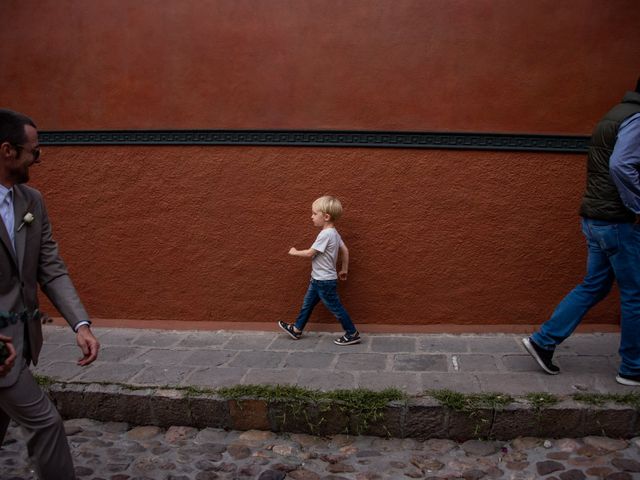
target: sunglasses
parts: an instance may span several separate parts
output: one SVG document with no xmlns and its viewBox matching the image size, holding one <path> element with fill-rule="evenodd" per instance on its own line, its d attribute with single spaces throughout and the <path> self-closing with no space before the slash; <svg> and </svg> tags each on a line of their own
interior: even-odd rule
<svg viewBox="0 0 640 480">
<path fill-rule="evenodd" d="M 30 152 L 33 156 L 34 161 L 37 161 L 40 156 L 41 152 L 40 148 L 38 146 L 30 151 Z M 18 144 L 13 144 L 13 146 L 17 149 L 21 150 L 25 150 L 25 149 L 24 145 Z"/>
</svg>

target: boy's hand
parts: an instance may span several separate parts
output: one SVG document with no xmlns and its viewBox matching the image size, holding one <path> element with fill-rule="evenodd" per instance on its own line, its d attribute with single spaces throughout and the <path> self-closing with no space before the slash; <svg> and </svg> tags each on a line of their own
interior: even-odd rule
<svg viewBox="0 0 640 480">
<path fill-rule="evenodd" d="M 14 364 L 16 357 L 16 352 L 14 347 L 12 343 L 12 338 L 0 335 L 0 341 L 2 341 L 3 349 L 5 355 L 7 355 L 0 364 L 0 377 L 6 376 L 11 370 Z"/>
<path fill-rule="evenodd" d="M 345 270 L 341 270 L 338 274 L 340 280 L 345 281 L 347 280 L 348 272 Z"/>
<path fill-rule="evenodd" d="M 298 250 L 294 247 L 291 247 L 288 253 L 290 254 L 288 255 L 296 255 L 297 251 Z"/>
</svg>

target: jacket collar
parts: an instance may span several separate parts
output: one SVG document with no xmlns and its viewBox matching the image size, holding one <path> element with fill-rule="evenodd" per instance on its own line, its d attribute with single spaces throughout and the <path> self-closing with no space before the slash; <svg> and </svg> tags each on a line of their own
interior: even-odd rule
<svg viewBox="0 0 640 480">
<path fill-rule="evenodd" d="M 640 104 L 640 93 L 633 91 L 629 91 L 625 93 L 625 94 L 622 101 L 624 103 L 635 103 Z"/>
<path fill-rule="evenodd" d="M 0 241 L 4 246 L 4 247 L 9 253 L 9 257 L 17 264 L 16 260 L 16 256 L 9 234 L 3 221 L 0 219 Z M 3 194 L 7 189 L 3 185 Z M 15 211 L 15 197 L 14 199 L 14 213 Z M 4 195 L 2 197 L 4 200 Z"/>
</svg>

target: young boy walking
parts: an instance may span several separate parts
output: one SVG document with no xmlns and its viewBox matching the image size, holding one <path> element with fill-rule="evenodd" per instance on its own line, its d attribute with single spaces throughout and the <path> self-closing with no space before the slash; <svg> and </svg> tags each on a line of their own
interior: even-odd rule
<svg viewBox="0 0 640 480">
<path fill-rule="evenodd" d="M 302 307 L 295 323 L 291 324 L 282 321 L 278 322 L 279 327 L 296 340 L 300 339 L 304 328 L 316 304 L 320 301 L 336 316 L 345 332 L 343 336 L 334 340 L 336 345 L 350 345 L 360 343 L 361 338 L 349 315 L 341 303 L 337 293 L 337 279 L 346 280 L 348 271 L 348 250 L 335 227 L 335 223 L 340 217 L 342 213 L 342 206 L 339 200 L 332 196 L 324 196 L 315 200 L 312 205 L 312 219 L 314 226 L 322 228 L 312 246 L 306 250 L 298 250 L 293 247 L 289 250 L 289 255 L 312 258 L 312 268 L 310 284 L 304 298 Z M 339 252 L 342 257 L 341 271 L 337 274 L 336 265 Z"/>
</svg>

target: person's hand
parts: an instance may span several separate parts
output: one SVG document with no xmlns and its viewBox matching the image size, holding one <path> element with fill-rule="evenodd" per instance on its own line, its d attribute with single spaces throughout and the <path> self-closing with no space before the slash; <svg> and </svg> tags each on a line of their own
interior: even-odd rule
<svg viewBox="0 0 640 480">
<path fill-rule="evenodd" d="M 10 372 L 14 365 L 17 354 L 12 342 L 12 338 L 0 335 L 0 341 L 2 341 L 9 354 L 9 355 L 0 366 L 0 377 L 4 377 Z"/>
<path fill-rule="evenodd" d="M 290 254 L 288 255 L 295 255 L 297 253 L 297 249 L 295 247 L 291 247 L 288 253 Z"/>
<path fill-rule="evenodd" d="M 86 366 L 93 362 L 97 357 L 100 345 L 98 341 L 91 331 L 88 325 L 83 325 L 78 330 L 76 334 L 76 341 L 82 352 L 83 357 L 78 360 L 77 364 L 81 366 Z"/>
<path fill-rule="evenodd" d="M 345 270 L 341 270 L 338 274 L 339 279 L 343 281 L 346 281 L 348 276 L 348 272 Z"/>
</svg>

